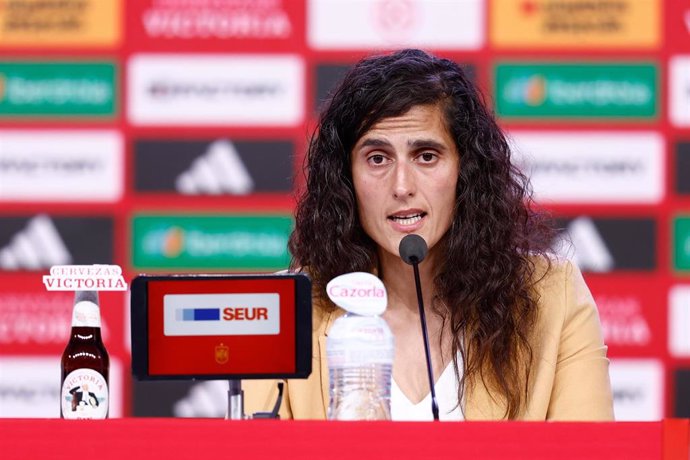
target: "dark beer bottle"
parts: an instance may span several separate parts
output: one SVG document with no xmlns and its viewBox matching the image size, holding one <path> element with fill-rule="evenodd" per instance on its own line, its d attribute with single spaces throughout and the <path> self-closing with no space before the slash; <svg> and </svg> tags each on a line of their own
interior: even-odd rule
<svg viewBox="0 0 690 460">
<path fill-rule="evenodd" d="M 65 419 L 106 419 L 109 407 L 109 357 L 101 338 L 101 327 L 98 293 L 94 291 L 76 291 L 75 295 L 72 319 L 71 335 L 61 360 L 61 417 Z"/>
</svg>

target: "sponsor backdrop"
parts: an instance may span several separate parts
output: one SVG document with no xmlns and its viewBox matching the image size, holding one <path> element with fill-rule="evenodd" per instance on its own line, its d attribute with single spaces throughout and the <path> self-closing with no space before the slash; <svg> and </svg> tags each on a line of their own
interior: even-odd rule
<svg viewBox="0 0 690 460">
<path fill-rule="evenodd" d="M 617 417 L 622 420 L 651 420 L 690 413 L 690 0 L 82 0 L 76 1 L 0 0 L 0 416 L 58 417 L 59 359 L 69 334 L 72 294 L 45 291 L 40 278 L 55 264 L 115 263 L 122 266 L 128 280 L 138 273 L 268 272 L 285 268 L 290 258 L 285 245 L 293 224 L 294 189 L 302 183 L 301 167 L 308 136 L 319 108 L 351 64 L 364 54 L 406 46 L 422 47 L 459 62 L 483 90 L 511 141 L 517 164 L 531 176 L 537 201 L 553 212 L 562 231 L 554 249 L 574 259 L 582 269 L 597 302 L 610 354 Z M 133 382 L 130 373 L 128 294 L 101 293 L 103 332 L 111 358 L 111 416 L 223 416 L 225 404 L 224 382 Z"/>
</svg>

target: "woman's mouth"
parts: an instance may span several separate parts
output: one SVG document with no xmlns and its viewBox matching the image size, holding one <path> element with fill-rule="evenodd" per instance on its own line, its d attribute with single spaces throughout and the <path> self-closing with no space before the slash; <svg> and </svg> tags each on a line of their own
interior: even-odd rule
<svg viewBox="0 0 690 460">
<path fill-rule="evenodd" d="M 391 220 L 402 226 L 408 226 L 413 225 L 422 220 L 426 216 L 426 212 L 415 212 L 413 213 L 392 215 L 387 218 Z"/>
</svg>

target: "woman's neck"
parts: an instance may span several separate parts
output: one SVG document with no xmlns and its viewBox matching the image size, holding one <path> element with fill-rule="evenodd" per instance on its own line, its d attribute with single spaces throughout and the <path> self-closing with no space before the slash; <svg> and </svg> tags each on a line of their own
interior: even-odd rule
<svg viewBox="0 0 690 460">
<path fill-rule="evenodd" d="M 389 299 L 388 309 L 397 309 L 401 308 L 418 312 L 417 298 L 413 267 L 407 264 L 399 257 L 383 250 L 379 250 L 380 271 Z M 424 303 L 426 311 L 432 306 L 435 259 L 433 251 L 430 251 L 424 261 L 418 265 Z"/>
</svg>

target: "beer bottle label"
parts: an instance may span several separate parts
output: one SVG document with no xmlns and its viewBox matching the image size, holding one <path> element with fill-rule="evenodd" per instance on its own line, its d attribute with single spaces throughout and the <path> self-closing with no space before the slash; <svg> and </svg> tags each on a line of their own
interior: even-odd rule
<svg viewBox="0 0 690 460">
<path fill-rule="evenodd" d="M 100 310 L 97 304 L 87 301 L 79 302 L 74 305 L 72 319 L 72 327 L 101 327 L 100 316 Z"/>
<path fill-rule="evenodd" d="M 61 393 L 61 402 L 63 419 L 104 419 L 107 417 L 109 402 L 109 395 L 107 382 L 101 374 L 93 369 L 81 368 L 73 371 L 68 374 L 63 383 Z"/>
</svg>

